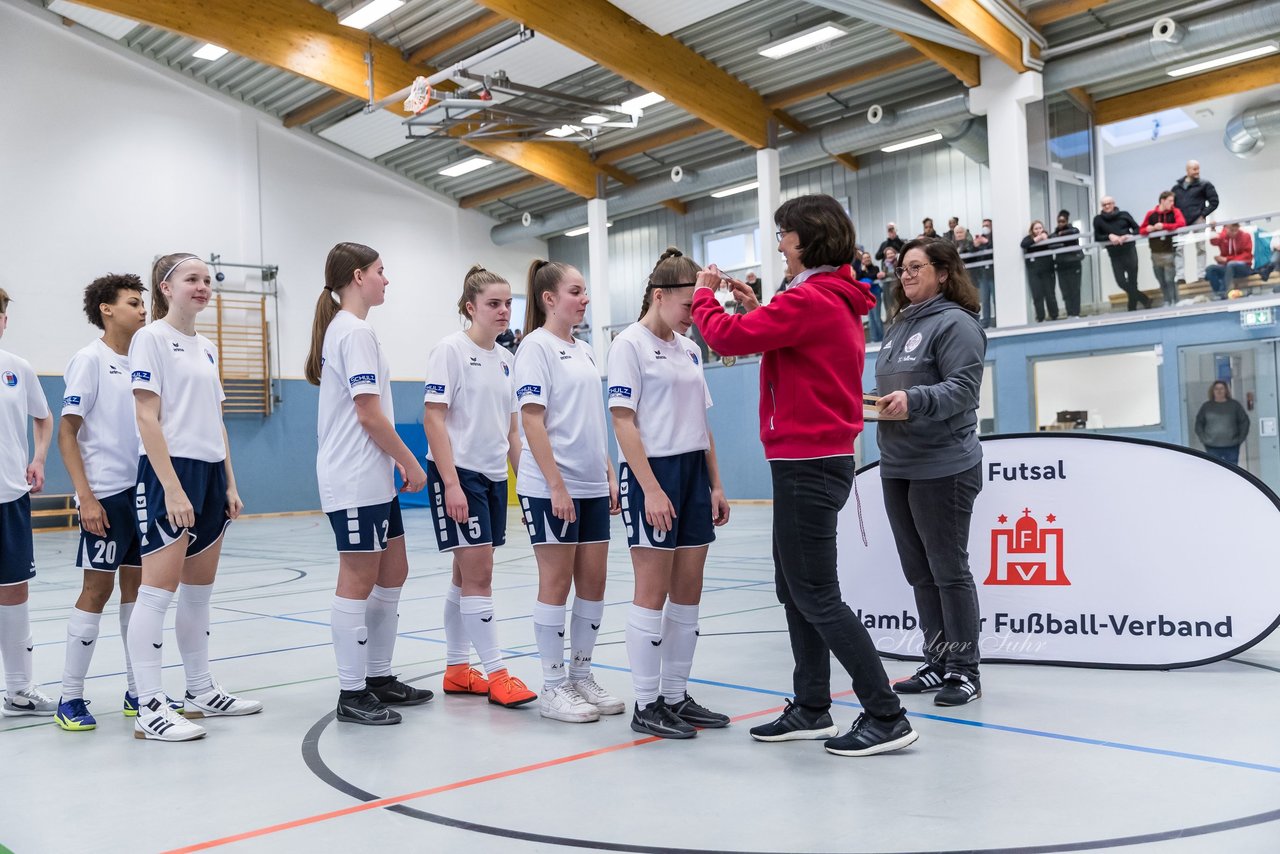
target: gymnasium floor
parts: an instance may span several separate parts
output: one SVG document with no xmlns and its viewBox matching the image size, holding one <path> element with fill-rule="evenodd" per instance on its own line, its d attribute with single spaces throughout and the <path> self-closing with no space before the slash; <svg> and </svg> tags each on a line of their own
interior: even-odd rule
<svg viewBox="0 0 1280 854">
<path fill-rule="evenodd" d="M 328 526 L 321 515 L 247 520 L 231 527 L 213 603 L 213 672 L 227 688 L 264 701 L 267 711 L 251 718 L 207 720 L 208 738 L 184 745 L 137 741 L 118 709 L 124 685 L 114 606 L 110 606 L 86 691 L 100 724 L 95 732 L 65 734 L 44 718 L 0 718 L 0 852 L 272 851 L 561 851 L 570 849 L 860 852 L 1029 851 L 1278 852 L 1280 846 L 1280 637 L 1273 636 L 1233 661 L 1177 672 L 1129 672 L 988 664 L 980 702 L 956 709 L 936 709 L 928 697 L 905 699 L 921 739 L 902 753 L 860 760 L 830 756 L 818 742 L 755 744 L 745 731 L 778 711 L 790 690 L 790 659 L 782 612 L 773 595 L 768 506 L 737 506 L 709 560 L 692 694 L 702 703 L 735 716 L 734 725 L 681 743 L 637 738 L 623 714 L 580 726 L 542 720 L 535 705 L 513 711 L 439 693 L 444 651 L 441 610 L 448 560 L 436 553 L 426 510 L 405 511 L 412 570 L 401 609 L 397 672 L 437 691 L 435 701 L 405 711 L 405 724 L 385 729 L 338 725 L 331 718 L 337 687 L 327 622 L 336 566 Z M 49 694 L 58 693 L 67 612 L 79 590 L 72 533 L 36 535 L 39 575 L 32 588 L 36 676 Z M 530 656 L 537 569 L 526 536 L 514 523 L 494 576 L 503 647 Z M 624 698 L 631 696 L 622 633 L 631 582 L 624 541 L 615 534 L 605 621 L 596 658 L 599 680 Z M 859 711 L 846 693 L 832 710 L 843 730 Z M 536 660 L 514 660 L 513 672 L 540 687 Z M 165 679 L 171 694 L 182 690 L 175 649 Z M 914 665 L 889 661 L 891 678 L 908 674 Z"/>
</svg>

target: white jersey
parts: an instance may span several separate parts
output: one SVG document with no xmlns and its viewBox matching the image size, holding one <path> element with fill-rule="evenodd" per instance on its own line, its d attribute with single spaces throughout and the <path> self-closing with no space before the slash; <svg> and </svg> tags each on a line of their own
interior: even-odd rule
<svg viewBox="0 0 1280 854">
<path fill-rule="evenodd" d="M 339 312 L 327 328 L 323 344 L 317 432 L 318 441 L 317 476 L 323 512 L 384 504 L 395 498 L 394 460 L 379 447 L 359 423 L 354 400 L 360 394 L 378 395 L 381 411 L 390 423 L 395 424 L 388 363 L 372 326 L 346 310 Z"/>
<path fill-rule="evenodd" d="M 456 467 L 480 473 L 494 482 L 507 479 L 508 436 L 515 398 L 511 377 L 511 354 L 504 348 L 496 345 L 485 351 L 464 332 L 458 331 L 443 339 L 430 353 L 424 395 L 424 403 L 448 405 L 445 422 Z M 435 460 L 429 448 L 428 460 Z"/>
<path fill-rule="evenodd" d="M 0 503 L 13 502 L 31 490 L 26 480 L 26 470 L 30 462 L 29 455 L 27 418 L 48 418 L 50 412 L 37 376 L 27 361 L 0 348 Z"/>
<path fill-rule="evenodd" d="M 217 349 L 202 334 L 186 335 L 161 318 L 135 333 L 129 351 L 132 389 L 154 392 L 161 398 L 160 421 L 170 457 L 222 463 L 226 457 L 221 405 L 225 398 L 219 376 Z M 139 441 L 139 454 L 147 453 Z"/>
<path fill-rule="evenodd" d="M 591 347 L 580 341 L 566 342 L 540 327 L 525 336 L 516 354 L 514 376 L 518 407 L 539 403 L 546 408 L 544 418 L 556 464 L 570 496 L 577 498 L 608 497 L 607 436 L 601 386 Z M 522 448 L 517 483 L 519 494 L 531 497 L 550 498 L 549 487 L 531 452 L 521 423 Z"/>
<path fill-rule="evenodd" d="M 99 338 L 73 355 L 65 371 L 65 387 L 61 416 L 75 415 L 83 419 L 77 441 L 90 487 L 95 497 L 101 499 L 132 488 L 136 481 L 139 457 L 135 402 L 131 389 L 129 359 L 114 352 Z"/>
<path fill-rule="evenodd" d="M 647 457 L 665 457 L 695 451 L 704 451 L 710 448 L 706 411 L 711 405 L 711 398 L 704 378 L 699 347 L 687 337 L 676 334 L 670 342 L 660 339 L 640 322 L 631 325 L 614 339 L 610 352 L 608 379 L 608 403 L 610 408 L 633 409 Z M 625 458 L 619 445 L 620 461 Z"/>
</svg>

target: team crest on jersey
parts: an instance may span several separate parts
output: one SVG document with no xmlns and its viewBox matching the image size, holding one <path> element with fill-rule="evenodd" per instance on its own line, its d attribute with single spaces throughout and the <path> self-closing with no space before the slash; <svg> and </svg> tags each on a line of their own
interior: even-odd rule
<svg viewBox="0 0 1280 854">
<path fill-rule="evenodd" d="M 131 377 L 131 381 L 150 382 L 151 380 L 151 373 L 147 371 L 140 371 L 133 371 Z"/>
<path fill-rule="evenodd" d="M 353 387 L 362 384 L 370 384 L 377 385 L 376 375 L 372 373 L 363 373 L 354 375 L 349 378 L 349 385 Z"/>
<path fill-rule="evenodd" d="M 523 386 L 517 390 L 516 394 L 518 399 L 522 399 L 527 396 L 532 395 L 537 396 L 541 396 L 542 390 L 540 385 L 533 385 L 532 384 Z"/>
<path fill-rule="evenodd" d="M 5 386 L 12 388 L 16 387 L 18 384 L 18 379 L 15 373 L 11 371 L 5 371 L 2 376 L 3 382 Z"/>
<path fill-rule="evenodd" d="M 694 365 L 698 365 L 700 363 L 700 359 L 698 354 L 691 351 L 688 354 L 691 360 Z"/>
<path fill-rule="evenodd" d="M 442 395 L 445 393 L 446 385 L 444 384 L 428 383 L 425 386 L 425 394 L 431 394 Z"/>
<path fill-rule="evenodd" d="M 505 376 L 510 376 L 510 370 L 508 365 L 505 361 L 501 361 L 500 363 Z"/>
<path fill-rule="evenodd" d="M 65 406 L 80 405 L 82 397 L 74 395 L 68 395 L 63 398 L 63 405 Z"/>
<path fill-rule="evenodd" d="M 620 386 L 610 386 L 608 390 L 608 395 L 610 399 L 631 399 L 633 394 L 632 387 Z"/>
<path fill-rule="evenodd" d="M 216 364 L 215 359 L 211 351 L 205 350 L 206 356 L 210 364 Z"/>
<path fill-rule="evenodd" d="M 904 346 L 904 352 L 910 353 L 917 349 L 922 341 L 922 333 L 916 333 L 908 339 Z"/>
</svg>

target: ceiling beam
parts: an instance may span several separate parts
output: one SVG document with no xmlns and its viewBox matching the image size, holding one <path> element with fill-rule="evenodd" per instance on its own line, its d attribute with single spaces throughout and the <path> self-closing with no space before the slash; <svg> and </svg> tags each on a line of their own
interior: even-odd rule
<svg viewBox="0 0 1280 854">
<path fill-rule="evenodd" d="M 1093 99 L 1083 87 L 1075 87 L 1065 90 L 1064 94 L 1076 104 L 1081 109 L 1091 115 L 1095 112 L 1095 104 Z"/>
<path fill-rule="evenodd" d="M 1177 80 L 1150 88 L 1094 101 L 1094 119 L 1096 124 L 1107 124 L 1254 89 L 1272 85 L 1280 78 L 1280 56 L 1271 56 Z"/>
<path fill-rule="evenodd" d="M 499 159 L 540 176 L 584 198 L 596 198 L 596 180 L 598 169 L 585 150 L 571 143 L 556 141 L 535 141 L 521 142 L 492 139 L 474 139 L 466 141 L 469 146 L 481 153 Z"/>
<path fill-rule="evenodd" d="M 506 183 L 461 197 L 458 201 L 459 207 L 463 209 L 471 209 L 524 192 L 542 187 L 546 182 L 538 176 L 531 175 L 515 181 Z"/>
<path fill-rule="evenodd" d="M 539 32 L 628 80 L 664 96 L 669 101 L 694 116 L 758 149 L 768 146 L 767 126 L 772 116 L 759 94 L 673 37 L 660 35 L 605 0 L 476 0 L 482 5 Z"/>
<path fill-rule="evenodd" d="M 1107 4 L 1110 0 L 1052 0 L 1052 2 L 1044 3 L 1028 11 L 1027 16 L 1029 23 L 1038 29 L 1048 25 L 1089 11 L 1093 9 Z"/>
<path fill-rule="evenodd" d="M 1020 73 L 1030 70 L 1023 62 L 1021 36 L 1008 28 L 991 14 L 976 0 L 927 0 L 928 5 L 950 23 L 973 39 L 982 48 L 998 57 L 1008 66 Z M 1032 55 L 1038 57 L 1039 47 L 1032 44 Z"/>
<path fill-rule="evenodd" d="M 292 128 L 307 124 L 325 114 L 351 101 L 351 96 L 341 92 L 329 92 L 287 113 L 282 119 L 285 128 Z"/>
<path fill-rule="evenodd" d="M 410 64 L 425 63 L 433 57 L 438 56 L 480 35 L 505 21 L 503 16 L 493 12 L 486 11 L 480 15 L 462 24 L 419 46 L 409 53 L 407 60 Z"/>
<path fill-rule="evenodd" d="M 618 146 L 601 151 L 596 157 L 597 162 L 609 164 L 616 163 L 624 159 L 713 130 L 707 122 L 699 120 L 638 138 Z"/>
<path fill-rule="evenodd" d="M 900 31 L 893 31 L 916 51 L 945 69 L 956 77 L 966 86 L 972 88 L 981 84 L 979 56 L 952 47 L 934 42 Z"/>
<path fill-rule="evenodd" d="M 922 64 L 928 60 L 915 50 L 904 50 L 870 62 L 859 65 L 776 92 L 764 96 L 765 104 L 774 109 L 787 107 L 829 93 L 833 93 L 896 71 Z"/>
</svg>

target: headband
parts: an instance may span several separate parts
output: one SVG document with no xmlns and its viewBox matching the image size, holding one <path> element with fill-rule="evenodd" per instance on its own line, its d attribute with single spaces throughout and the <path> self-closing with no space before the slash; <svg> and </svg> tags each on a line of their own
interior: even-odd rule
<svg viewBox="0 0 1280 854">
<path fill-rule="evenodd" d="M 194 255 L 188 255 L 175 262 L 161 278 L 160 282 L 167 281 L 170 275 L 175 271 L 177 267 L 189 260 L 199 260 L 199 256 Z"/>
<path fill-rule="evenodd" d="M 693 287 L 697 284 L 695 282 L 683 283 L 657 284 L 650 281 L 647 285 L 648 288 L 657 289 L 674 289 L 688 287 Z"/>
</svg>

